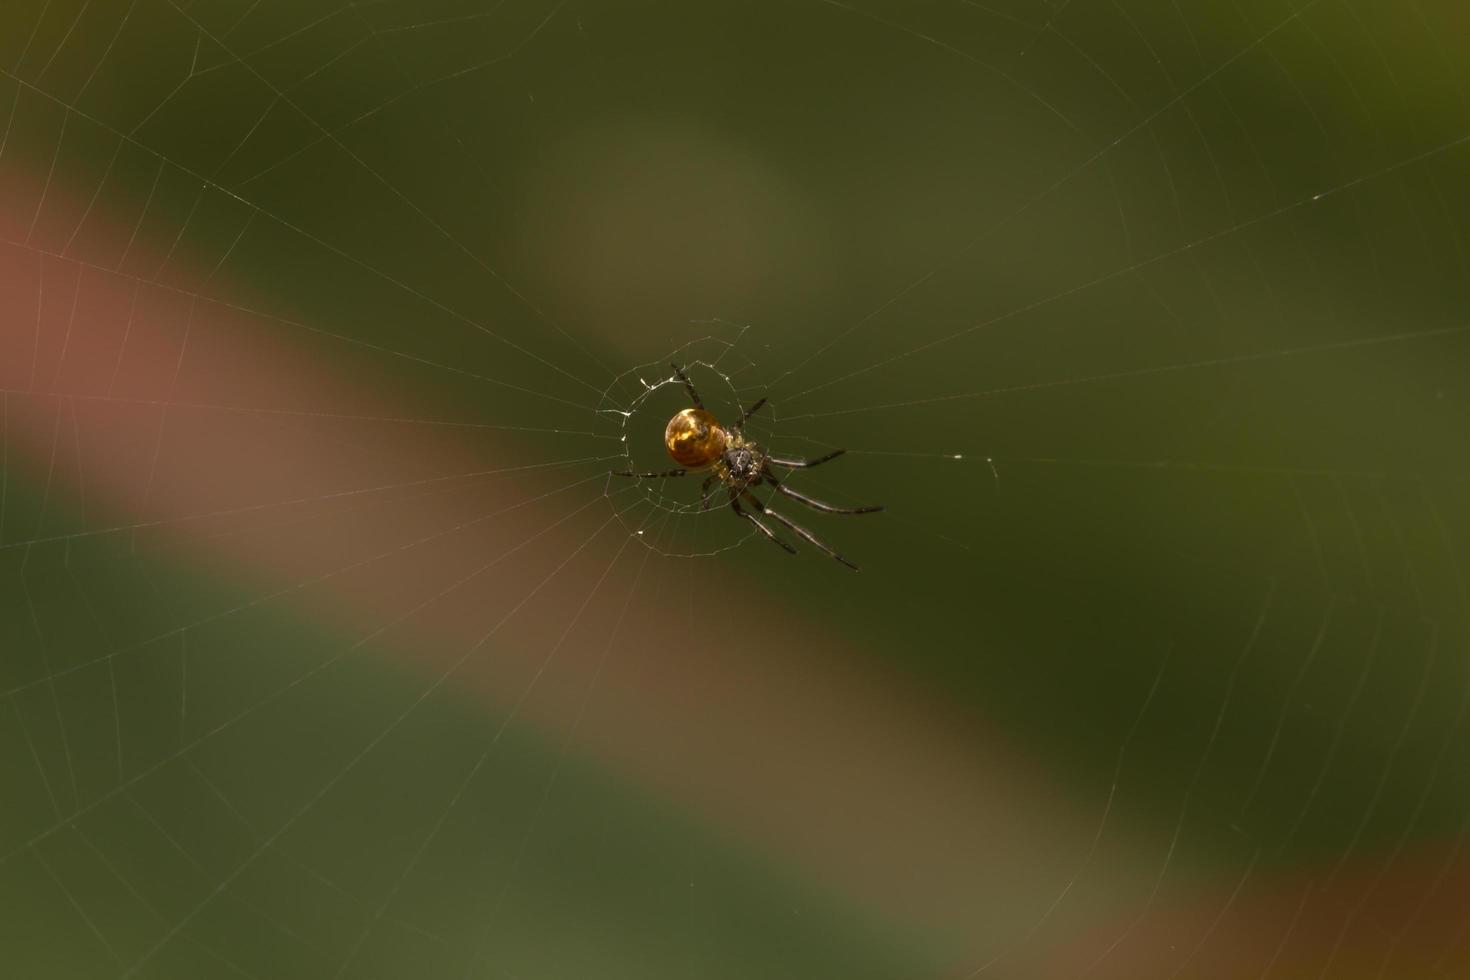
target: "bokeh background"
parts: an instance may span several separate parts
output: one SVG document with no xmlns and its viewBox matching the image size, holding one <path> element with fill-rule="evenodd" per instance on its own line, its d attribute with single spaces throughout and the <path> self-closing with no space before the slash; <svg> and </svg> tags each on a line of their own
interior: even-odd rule
<svg viewBox="0 0 1470 980">
<path fill-rule="evenodd" d="M 8 0 L 0 11 L 0 429 L 0 974 L 20 978 L 1458 977 L 1470 970 L 1470 756 L 1467 752 L 1470 396 L 1470 10 L 1453 0 L 1096 0 L 657 2 L 562 0 Z M 885 503 L 883 515 L 837 518 L 788 511 L 863 567 L 856 575 L 804 545 L 790 558 L 723 511 L 697 512 L 697 481 L 620 481 L 610 468 L 663 468 L 660 427 L 684 401 L 668 363 L 685 363 L 717 413 L 770 396 L 751 433 L 784 454 L 849 453 L 791 484 L 841 504 Z"/>
</svg>

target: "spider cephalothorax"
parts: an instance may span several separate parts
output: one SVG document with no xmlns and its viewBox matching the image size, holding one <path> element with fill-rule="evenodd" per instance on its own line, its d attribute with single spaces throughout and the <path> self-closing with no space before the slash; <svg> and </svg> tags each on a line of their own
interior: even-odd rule
<svg viewBox="0 0 1470 980">
<path fill-rule="evenodd" d="M 695 405 L 673 415 L 665 429 L 665 444 L 670 456 L 683 468 L 659 473 L 616 471 L 613 475 L 642 478 L 682 477 L 691 471 L 709 471 L 701 490 L 701 509 L 709 509 L 714 484 L 725 486 L 731 509 L 740 517 L 749 521 L 773 542 L 794 555 L 796 549 L 775 533 L 757 514 L 773 519 L 851 569 L 858 568 L 802 527 L 766 506 L 750 490 L 763 483 L 817 511 L 838 514 L 858 514 L 880 511 L 883 507 L 839 508 L 788 488 L 770 468 L 810 468 L 844 454 L 840 449 L 814 459 L 798 460 L 774 457 L 742 434 L 745 421 L 767 402 L 761 397 L 728 429 L 720 425 L 715 416 L 705 408 L 693 384 L 683 370 L 674 364 L 673 369 Z M 757 512 L 753 514 L 742 507 L 742 498 Z"/>
<path fill-rule="evenodd" d="M 766 455 L 753 443 L 749 443 L 741 436 L 737 435 L 731 444 L 727 446 L 722 458 L 716 465 L 723 468 L 722 483 L 749 485 L 760 481 L 766 462 Z"/>
</svg>

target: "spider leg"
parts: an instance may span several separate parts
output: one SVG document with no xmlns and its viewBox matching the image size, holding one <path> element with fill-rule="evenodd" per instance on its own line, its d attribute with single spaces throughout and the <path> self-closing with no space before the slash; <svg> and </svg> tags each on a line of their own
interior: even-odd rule
<svg viewBox="0 0 1470 980">
<path fill-rule="evenodd" d="M 611 471 L 611 475 L 625 477 L 631 477 L 641 479 L 655 479 L 681 477 L 687 474 L 685 468 L 661 472 L 636 472 L 629 470 Z"/>
<path fill-rule="evenodd" d="M 695 407 L 703 410 L 705 407 L 692 382 L 682 368 L 672 363 L 671 366 L 680 380 L 681 380 Z"/>
<path fill-rule="evenodd" d="M 866 506 L 855 508 L 843 508 L 832 505 L 789 488 L 783 484 L 773 476 L 767 473 L 764 479 L 779 492 L 796 500 L 815 510 L 827 513 L 851 515 L 883 511 L 883 505 Z"/>
<path fill-rule="evenodd" d="M 845 558 L 833 549 L 825 544 L 810 532 L 783 515 L 770 509 L 763 504 L 751 494 L 749 498 L 753 506 L 764 515 L 778 522 L 845 566 L 853 570 L 858 570 L 858 566 Z"/>
<path fill-rule="evenodd" d="M 736 423 L 731 427 L 735 431 L 741 431 L 745 422 L 769 400 L 765 397 L 762 397 L 754 403 L 744 412 Z"/>
<path fill-rule="evenodd" d="M 790 554 L 796 554 L 796 548 L 779 537 L 760 519 L 742 508 L 739 501 L 739 495 L 736 490 L 730 489 L 730 505 L 736 514 L 754 524 L 767 538 Z M 757 507 L 760 504 L 756 500 Z"/>
<path fill-rule="evenodd" d="M 771 456 L 767 456 L 767 462 L 778 466 L 792 468 L 807 468 L 816 466 L 843 455 L 847 450 L 839 449 L 820 457 L 806 460 L 800 460 Z"/>
<path fill-rule="evenodd" d="M 701 486 L 700 492 L 701 500 L 701 511 L 705 511 L 709 510 L 712 495 L 710 489 L 712 484 L 718 480 L 718 476 L 711 475 L 706 478 Z"/>
</svg>

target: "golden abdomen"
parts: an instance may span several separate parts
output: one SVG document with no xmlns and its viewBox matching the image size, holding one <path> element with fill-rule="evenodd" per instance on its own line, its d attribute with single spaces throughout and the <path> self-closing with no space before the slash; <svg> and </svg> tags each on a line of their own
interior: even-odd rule
<svg viewBox="0 0 1470 980">
<path fill-rule="evenodd" d="M 701 408 L 688 408 L 679 412 L 670 419 L 665 432 L 665 443 L 670 456 L 682 466 L 693 468 L 704 467 L 718 459 L 723 452 L 726 444 L 726 435 L 713 414 Z"/>
</svg>

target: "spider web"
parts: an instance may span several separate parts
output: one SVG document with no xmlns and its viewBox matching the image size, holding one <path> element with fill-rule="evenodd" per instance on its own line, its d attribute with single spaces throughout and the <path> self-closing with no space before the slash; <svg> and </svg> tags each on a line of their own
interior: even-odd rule
<svg viewBox="0 0 1470 980">
<path fill-rule="evenodd" d="M 538 0 L 31 0 L 0 12 L 0 944 L 6 973 L 30 977 L 1173 977 L 1455 976 L 1470 961 L 1470 789 L 1461 751 L 1470 696 L 1465 569 L 1470 164 L 1469 20 L 1457 4 L 1409 0 L 850 2 L 608 5 Z M 808 547 L 792 559 L 698 496 L 698 480 L 620 481 L 610 469 L 665 469 L 659 433 L 685 399 L 669 364 L 684 364 L 722 419 L 767 396 L 749 432 L 780 454 L 848 453 L 791 484 L 839 505 L 884 503 L 883 515 L 799 519 L 863 567 L 857 576 Z"/>
</svg>

